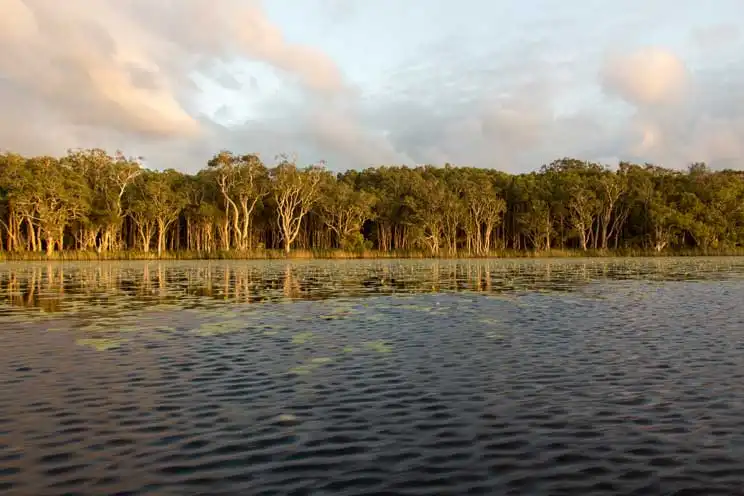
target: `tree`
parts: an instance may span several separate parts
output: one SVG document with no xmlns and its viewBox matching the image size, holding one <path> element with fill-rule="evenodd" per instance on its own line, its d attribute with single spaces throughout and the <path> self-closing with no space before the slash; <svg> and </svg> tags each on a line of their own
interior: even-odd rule
<svg viewBox="0 0 744 496">
<path fill-rule="evenodd" d="M 209 161 L 208 166 L 216 170 L 216 180 L 224 201 L 226 218 L 232 221 L 232 227 L 235 240 L 233 246 L 241 251 L 251 249 L 250 229 L 253 213 L 259 201 L 267 195 L 267 171 L 257 154 L 237 156 L 228 151 L 222 151 L 216 155 Z"/>
<path fill-rule="evenodd" d="M 34 212 L 34 220 L 38 221 L 39 231 L 45 241 L 47 254 L 51 254 L 56 246 L 59 250 L 63 249 L 64 230 L 72 220 L 83 218 L 89 207 L 90 192 L 79 173 L 67 167 L 61 166 L 57 160 L 51 157 L 37 157 L 27 161 L 26 167 L 33 176 L 44 179 L 37 182 L 36 186 L 30 194 L 30 199 Z"/>
<path fill-rule="evenodd" d="M 376 199 L 373 194 L 363 191 L 357 191 L 347 181 L 331 180 L 325 183 L 319 204 L 320 215 L 325 223 L 336 235 L 339 247 L 343 249 L 359 248 L 358 243 L 361 233 L 362 225 L 373 216 L 373 207 Z"/>
<path fill-rule="evenodd" d="M 273 198 L 276 204 L 277 218 L 277 223 L 283 244 L 284 251 L 288 254 L 293 243 L 300 231 L 302 221 L 310 210 L 318 201 L 321 188 L 321 182 L 326 173 L 322 167 L 312 166 L 299 170 L 293 160 L 291 163 L 285 156 L 282 162 L 271 171 L 271 178 L 273 190 Z"/>
<path fill-rule="evenodd" d="M 80 238 L 85 248 L 95 247 L 99 252 L 118 248 L 124 215 L 123 198 L 127 189 L 142 172 L 136 159 L 126 157 L 119 151 L 112 157 L 101 149 L 90 149 L 88 150 L 69 150 L 67 156 L 63 158 L 62 162 L 86 180 L 91 193 L 91 209 L 86 218 L 87 222 L 80 226 Z"/>
<path fill-rule="evenodd" d="M 582 250 L 586 251 L 592 232 L 592 228 L 599 210 L 599 204 L 593 192 L 578 185 L 576 185 L 570 189 L 570 197 L 568 204 L 569 217 L 575 230 L 579 237 L 580 246 Z"/>
<path fill-rule="evenodd" d="M 171 169 L 161 172 L 149 171 L 138 177 L 135 187 L 136 193 L 131 200 L 129 213 L 137 227 L 144 251 L 148 251 L 153 235 L 153 228 L 157 229 L 157 252 L 160 256 L 165 248 L 165 238 L 169 227 L 178 219 L 181 212 L 187 204 L 187 199 L 182 189 L 183 183 L 180 175 L 177 171 Z"/>
<path fill-rule="evenodd" d="M 488 255 L 495 249 L 527 250 L 572 249 L 637 249 L 661 251 L 694 248 L 703 252 L 744 248 L 744 171 L 710 169 L 703 163 L 671 170 L 650 164 L 619 163 L 616 171 L 602 164 L 570 158 L 560 158 L 534 172 L 512 175 L 494 170 L 451 166 L 384 166 L 343 172 L 334 176 L 317 166 L 298 169 L 295 161 L 283 156 L 268 170 L 256 154 L 217 153 L 194 175 L 170 169 L 160 173 L 142 168 L 140 159 L 96 149 L 70 151 L 61 157 L 0 153 L 0 250 L 49 253 L 59 250 L 98 250 L 129 249 L 158 251 L 187 249 L 200 253 L 221 250 L 284 249 L 335 249 L 356 250 L 363 247 L 384 251 L 415 250 L 438 256 L 462 253 L 474 256 Z"/>
</svg>

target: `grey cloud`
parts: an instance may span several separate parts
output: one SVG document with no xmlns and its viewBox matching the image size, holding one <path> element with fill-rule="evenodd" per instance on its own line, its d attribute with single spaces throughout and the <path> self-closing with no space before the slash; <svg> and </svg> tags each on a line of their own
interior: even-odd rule
<svg viewBox="0 0 744 496">
<path fill-rule="evenodd" d="M 533 169 L 560 156 L 577 156 L 593 160 L 620 160 L 649 161 L 672 167 L 683 167 L 692 161 L 703 160 L 715 167 L 742 167 L 744 155 L 744 64 L 726 67 L 719 72 L 708 69 L 690 70 L 674 53 L 651 47 L 622 52 L 615 51 L 603 59 L 599 50 L 592 48 L 572 61 L 546 62 L 545 51 L 534 47 L 521 52 L 492 54 L 484 60 L 440 60 L 441 65 L 436 73 L 423 65 L 414 71 L 404 71 L 403 86 L 396 92 L 402 96 L 370 111 L 367 119 L 374 127 L 387 126 L 397 151 L 412 157 L 415 162 L 448 162 L 474 164 L 512 171 Z M 587 100 L 569 113 L 557 113 L 557 104 L 575 90 L 585 77 L 593 79 L 587 68 L 595 67 L 593 81 L 605 93 L 589 94 Z M 394 86 L 386 90 L 396 93 Z M 438 77 L 426 77 L 434 72 Z"/>
<path fill-rule="evenodd" d="M 373 127 L 387 129 L 398 152 L 411 157 L 415 163 L 451 163 L 493 167 L 514 172 L 534 168 L 555 158 L 558 151 L 567 154 L 579 149 L 599 153 L 605 150 L 591 150 L 591 143 L 601 148 L 611 140 L 602 134 L 605 129 L 589 115 L 555 116 L 554 103 L 574 83 L 579 63 L 557 58 L 555 62 L 547 62 L 543 56 L 543 41 L 523 45 L 520 50 L 485 53 L 478 57 L 465 58 L 455 51 L 435 69 L 422 64 L 396 74 L 395 83 L 384 89 L 388 97 L 380 96 L 367 110 L 364 121 Z"/>
<path fill-rule="evenodd" d="M 722 70 L 699 70 L 694 73 L 684 70 L 684 64 L 673 53 L 656 50 L 653 56 L 647 50 L 623 57 L 618 67 L 610 68 L 610 78 L 605 74 L 602 80 L 607 90 L 624 98 L 634 108 L 634 114 L 627 124 L 625 135 L 631 138 L 631 145 L 619 151 L 632 158 L 674 167 L 682 167 L 693 161 L 706 161 L 714 167 L 741 168 L 744 160 L 744 95 L 740 89 L 744 83 L 744 64 L 729 66 Z M 626 76 L 615 76 L 620 73 L 636 75 L 632 81 Z"/>
<path fill-rule="evenodd" d="M 735 24 L 724 23 L 715 25 L 703 27 L 695 30 L 692 34 L 692 40 L 704 51 L 717 50 L 738 41 L 741 35 L 741 28 Z"/>
</svg>

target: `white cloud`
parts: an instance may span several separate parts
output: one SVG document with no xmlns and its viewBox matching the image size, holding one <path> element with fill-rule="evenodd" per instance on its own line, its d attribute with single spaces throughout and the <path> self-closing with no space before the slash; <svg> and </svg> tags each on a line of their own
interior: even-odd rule
<svg viewBox="0 0 744 496">
<path fill-rule="evenodd" d="M 360 167 L 382 163 L 450 163 L 502 168 L 511 171 L 530 169 L 567 154 L 594 160 L 608 156 L 682 167 L 692 159 L 741 168 L 744 160 L 744 64 L 699 68 L 678 51 L 656 47 L 632 49 L 616 43 L 611 54 L 604 56 L 609 43 L 629 31 L 616 22 L 612 37 L 601 39 L 602 29 L 579 29 L 577 21 L 535 22 L 528 41 L 515 38 L 508 43 L 494 44 L 493 40 L 468 45 L 465 34 L 428 45 L 396 71 L 376 76 L 378 92 L 349 84 L 339 63 L 311 43 L 298 42 L 267 14 L 259 0 L 219 0 L 219 9 L 209 0 L 4 0 L 0 21 L 0 146 L 25 153 L 62 153 L 66 148 L 98 146 L 146 156 L 153 165 L 194 171 L 221 147 L 241 152 L 261 152 L 268 161 L 281 152 L 296 153 L 307 162 L 325 159 L 335 168 Z M 726 52 L 740 36 L 732 27 L 723 33 L 703 28 L 689 33 L 700 51 Z M 335 23 L 362 21 L 364 3 L 326 0 L 317 3 Z"/>
<path fill-rule="evenodd" d="M 685 92 L 689 81 L 689 74 L 683 62 L 676 56 L 668 51 L 656 48 L 645 48 L 631 53 L 610 56 L 605 62 L 601 75 L 602 84 L 607 91 L 618 95 L 630 104 L 644 106 L 679 103 L 686 96 Z"/>
</svg>

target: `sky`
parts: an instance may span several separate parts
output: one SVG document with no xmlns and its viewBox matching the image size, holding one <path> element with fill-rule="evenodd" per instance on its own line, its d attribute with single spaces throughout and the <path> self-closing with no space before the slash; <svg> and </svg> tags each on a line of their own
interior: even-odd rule
<svg viewBox="0 0 744 496">
<path fill-rule="evenodd" d="M 0 149 L 27 154 L 62 154 L 68 149 L 98 147 L 143 158 L 148 167 L 196 172 L 219 150 L 259 154 L 269 166 L 284 152 L 305 165 L 323 160 L 334 171 L 382 165 L 450 164 L 494 168 L 514 173 L 536 170 L 542 165 L 566 156 L 612 164 L 622 160 L 679 168 L 700 160 L 715 168 L 744 169 L 744 21 L 744 3 L 740 0 L 623 0 L 261 0 L 0 0 Z"/>
</svg>

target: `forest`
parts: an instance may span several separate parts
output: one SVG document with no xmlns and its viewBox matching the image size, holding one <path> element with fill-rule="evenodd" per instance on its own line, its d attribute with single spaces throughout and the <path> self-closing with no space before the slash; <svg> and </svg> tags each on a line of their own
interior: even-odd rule
<svg viewBox="0 0 744 496">
<path fill-rule="evenodd" d="M 229 253 L 247 258 L 274 250 L 283 256 L 299 250 L 314 256 L 334 251 L 360 256 L 417 254 L 438 257 L 478 257 L 520 252 L 549 253 L 554 251 L 671 253 L 694 249 L 702 253 L 736 250 L 744 245 L 744 172 L 730 170 L 714 171 L 702 163 L 694 163 L 681 170 L 621 162 L 615 167 L 569 158 L 559 159 L 530 173 L 510 174 L 496 170 L 454 166 L 386 166 L 332 173 L 321 163 L 302 167 L 291 157 L 283 155 L 267 166 L 257 154 L 216 153 L 197 174 L 146 169 L 140 160 L 98 149 L 76 149 L 60 157 L 0 153 L 0 255 L 53 257 L 66 253 L 91 253 L 97 256 L 136 253 L 155 258 L 181 252 L 208 259 Z"/>
</svg>

